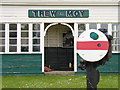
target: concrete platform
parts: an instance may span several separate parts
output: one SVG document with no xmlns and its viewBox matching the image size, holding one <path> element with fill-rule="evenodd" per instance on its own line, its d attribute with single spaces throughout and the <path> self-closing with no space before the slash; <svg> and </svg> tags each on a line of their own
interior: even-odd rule
<svg viewBox="0 0 120 90">
<path fill-rule="evenodd" d="M 52 71 L 48 72 L 44 72 L 45 75 L 75 75 L 75 72 L 73 71 Z"/>
</svg>

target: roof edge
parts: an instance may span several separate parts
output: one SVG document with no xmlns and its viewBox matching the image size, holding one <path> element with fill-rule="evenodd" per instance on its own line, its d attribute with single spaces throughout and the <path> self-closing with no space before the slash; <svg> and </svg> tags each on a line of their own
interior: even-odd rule
<svg viewBox="0 0 120 90">
<path fill-rule="evenodd" d="M 20 5 L 33 6 L 39 5 L 40 6 L 55 6 L 53 5 L 58 6 L 62 6 L 65 5 L 63 6 L 67 5 L 71 5 L 69 6 L 74 5 L 84 5 L 82 6 L 87 5 L 120 5 L 120 3 L 118 2 L 13 2 L 5 3 L 7 2 L 3 2 L 1 3 L 0 4 L 1 5 L 14 5 L 12 6 L 16 5 Z"/>
</svg>

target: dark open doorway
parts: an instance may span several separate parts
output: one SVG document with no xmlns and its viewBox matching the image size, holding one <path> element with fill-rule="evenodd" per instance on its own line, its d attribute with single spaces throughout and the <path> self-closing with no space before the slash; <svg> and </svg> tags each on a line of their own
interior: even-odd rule
<svg viewBox="0 0 120 90">
<path fill-rule="evenodd" d="M 46 33 L 45 37 L 44 38 L 45 44 L 44 42 L 45 47 L 44 52 L 45 66 L 49 67 L 50 68 L 55 71 L 73 71 L 74 69 L 74 37 L 73 37 L 71 29 L 68 26 L 60 24 L 55 24 L 57 25 L 54 25 L 50 27 L 49 28 Z"/>
</svg>

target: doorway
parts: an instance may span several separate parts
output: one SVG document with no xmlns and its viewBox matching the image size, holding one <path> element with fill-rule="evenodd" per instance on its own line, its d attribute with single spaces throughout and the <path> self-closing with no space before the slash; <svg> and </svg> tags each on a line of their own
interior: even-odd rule
<svg viewBox="0 0 120 90">
<path fill-rule="evenodd" d="M 55 24 L 57 25 L 53 25 L 49 27 L 45 35 L 44 40 L 44 56 L 45 64 L 43 64 L 47 67 L 48 67 L 54 71 L 74 71 L 74 38 L 71 30 L 68 26 L 60 24 Z M 45 26 L 49 25 L 50 24 L 46 24 Z M 71 26 L 73 25 L 72 23 Z"/>
</svg>

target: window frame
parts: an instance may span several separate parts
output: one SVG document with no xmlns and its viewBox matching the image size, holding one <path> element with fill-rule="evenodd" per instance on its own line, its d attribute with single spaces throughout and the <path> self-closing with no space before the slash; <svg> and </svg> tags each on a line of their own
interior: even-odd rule
<svg viewBox="0 0 120 90">
<path fill-rule="evenodd" d="M 17 26 L 17 23 L 10 23 L 9 25 L 9 43 L 8 41 L 9 45 L 9 51 L 8 52 L 17 52 L 17 33 L 18 33 L 17 30 L 18 32 L 17 28 L 18 29 Z M 10 40 L 16 40 L 16 44 L 12 44 L 11 45 Z M 15 37 L 11 37 L 10 34 L 11 33 L 16 33 Z M 14 48 L 16 51 L 10 51 L 11 50 L 10 47 L 16 47 L 16 48 Z M 12 25 L 16 26 L 16 28 L 12 29 L 11 28 L 10 24 L 11 25 Z"/>
<path fill-rule="evenodd" d="M 3 27 L 0 28 L 0 32 L 1 34 L 0 41 L 3 42 L 0 44 L 1 50 L 4 46 L 4 52 L 2 49 L 1 52 L 4 53 L 5 51 L 5 23 L 0 23 L 1 25 L 2 26 L 4 25 L 4 29 Z M 4 33 L 4 36 L 2 36 L 2 33 Z M 4 42 L 4 45 L 3 43 Z"/>
<path fill-rule="evenodd" d="M 99 28 L 101 28 L 101 24 L 107 24 L 108 25 L 108 34 L 112 35 L 113 37 L 112 32 L 113 30 L 112 30 L 112 24 L 118 24 L 118 23 L 102 23 L 102 22 L 101 23 L 96 23 L 97 24 L 97 31 Z M 85 24 L 86 27 L 85 27 L 87 29 L 85 30 L 86 31 L 86 30 L 91 30 L 89 29 L 90 24 L 96 24 L 91 22 L 91 23 L 77 23 L 77 24 Z M 119 51 L 114 51 L 112 50 L 112 53 L 120 53 L 120 50 Z M 116 37 L 116 38 L 118 38 L 118 40 L 120 40 L 120 37 Z M 113 43 L 112 43 L 112 48 L 113 48 Z M 79 37 L 79 33 L 78 33 L 78 37 Z M 119 49 L 118 45 L 116 44 Z M 120 32 L 120 30 L 117 31 Z M 79 28 L 78 29 L 79 30 Z M 115 38 L 115 37 L 114 37 Z"/>
<path fill-rule="evenodd" d="M 41 29 L 42 23 L 34 23 L 36 22 L 31 23 L 27 23 L 23 22 L 17 23 L 14 22 L 15 25 L 16 23 L 17 24 L 17 28 L 16 33 L 17 31 L 17 38 L 16 36 L 17 42 L 17 44 L 15 44 L 17 47 L 17 51 L 15 52 L 11 52 L 9 51 L 10 43 L 9 42 L 10 38 L 9 34 L 10 36 L 10 24 L 13 24 L 11 21 L 11 23 L 2 23 L 0 24 L 5 24 L 5 46 L 4 44 L 5 48 L 5 52 L 0 52 L 0 54 L 42 54 L 41 47 L 41 37 L 42 39 L 41 33 L 42 33 Z M 29 33 L 28 41 L 29 45 L 28 43 L 30 50 L 27 52 L 21 52 L 21 24 L 28 24 L 29 28 L 28 35 Z M 40 35 L 39 39 L 40 37 L 40 42 L 39 47 L 40 45 L 39 49 L 40 47 L 40 51 L 34 52 L 33 49 L 33 42 L 32 44 L 33 40 L 32 42 L 33 36 L 32 37 L 33 31 L 33 27 L 32 29 L 33 25 L 34 24 L 39 24 L 40 26 L 40 31 L 39 29 Z"/>
<path fill-rule="evenodd" d="M 120 36 L 117 34 L 120 33 L 120 30 L 119 30 L 120 29 L 120 24 L 117 23 L 114 23 L 112 24 L 112 36 L 113 36 L 113 40 L 112 40 L 112 47 L 115 51 L 112 50 L 113 53 L 120 53 L 119 45 L 120 46 L 119 41 L 120 40 Z M 113 29 L 113 25 L 118 25 L 118 27 L 116 26 L 115 30 Z M 114 35 L 116 35 L 114 36 Z M 119 27 L 119 28 L 118 27 Z M 113 34 L 114 33 L 114 34 Z M 118 36 L 117 35 L 118 35 Z M 115 49 L 116 49 L 116 50 Z"/>
<path fill-rule="evenodd" d="M 38 51 L 34 51 L 34 47 L 39 47 L 39 50 L 41 50 L 40 46 L 41 44 L 41 35 L 40 28 L 40 24 L 37 23 L 33 23 L 32 26 L 32 42 L 33 40 L 32 45 L 32 52 L 40 52 Z M 38 37 L 34 37 L 33 34 L 35 33 L 39 33 L 39 36 Z M 37 24 L 39 25 L 37 30 L 37 27 L 35 30 L 34 26 L 35 28 L 35 24 Z M 34 40 L 38 40 L 40 42 L 35 44 L 34 41 Z"/>
<path fill-rule="evenodd" d="M 96 29 L 97 29 L 97 23 L 89 23 L 89 29 L 95 29 L 95 28 L 91 28 L 90 25 L 96 25 Z"/>
<path fill-rule="evenodd" d="M 10 40 L 9 35 L 9 30 L 10 32 L 9 27 L 10 26 L 8 25 L 13 24 L 12 22 L 10 23 L 2 23 L 0 24 L 5 24 L 5 46 L 4 44 L 5 48 L 5 52 L 0 52 L 0 54 L 35 54 L 33 53 L 38 54 L 36 53 L 41 54 L 42 54 L 42 48 L 43 48 L 42 44 L 43 46 L 42 41 L 43 43 L 42 39 L 44 39 L 42 35 L 42 23 L 38 23 L 34 22 L 30 23 L 26 23 L 27 24 L 29 25 L 29 33 L 28 31 L 29 35 L 29 39 L 28 37 L 29 41 L 28 42 L 30 43 L 29 46 L 30 49 L 29 52 L 21 52 L 21 24 L 25 23 L 25 22 L 16 23 L 14 22 L 14 24 L 17 24 L 17 52 L 9 52 L 9 45 L 10 47 L 9 42 L 9 38 Z M 39 43 L 40 48 L 40 52 L 34 52 L 33 49 L 33 45 L 34 47 L 33 42 L 33 24 L 39 24 L 40 26 L 40 45 Z M 104 23 L 100 22 L 102 23 L 96 23 L 97 25 L 97 31 L 101 26 L 101 24 L 108 24 L 108 32 L 111 36 L 113 31 L 112 28 L 112 24 L 119 24 L 117 23 Z M 94 24 L 92 22 L 90 23 L 76 23 L 79 24 L 85 24 L 85 29 L 88 30 L 89 30 L 89 24 Z M 112 51 L 112 53 L 120 53 L 120 49 L 119 51 Z M 118 38 L 120 41 L 120 37 L 115 37 Z M 112 47 L 114 45 L 112 42 Z M 120 30 L 117 31 L 120 32 Z M 95 22 L 94 23 L 95 25 Z"/>
</svg>

